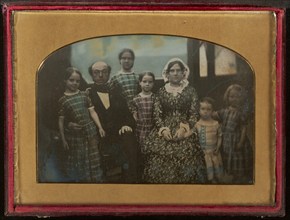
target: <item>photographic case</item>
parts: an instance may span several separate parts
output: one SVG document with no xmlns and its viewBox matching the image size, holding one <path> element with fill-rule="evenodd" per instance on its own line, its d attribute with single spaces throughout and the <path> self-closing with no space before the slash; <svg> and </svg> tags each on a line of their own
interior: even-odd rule
<svg viewBox="0 0 290 220">
<path fill-rule="evenodd" d="M 244 6 L 220 4 L 194 4 L 189 1 L 168 3 L 160 1 L 144 3 L 107 2 L 57 2 L 3 3 L 5 55 L 5 115 L 6 215 L 22 216 L 121 215 L 233 215 L 280 216 L 284 214 L 284 89 L 283 78 L 284 74 L 285 8 L 272 6 Z M 147 123 L 142 118 L 142 105 L 133 104 L 146 93 L 144 78 L 155 82 L 149 93 L 152 101 Z M 118 81 L 121 77 L 134 75 L 136 91 L 128 102 L 125 87 L 133 82 Z M 209 106 L 210 118 L 218 127 L 211 133 L 206 133 L 207 119 L 203 118 L 203 106 Z M 74 100 L 68 105 L 66 101 L 77 94 L 88 102 L 89 107 L 85 109 Z M 93 130 L 96 150 L 85 128 L 92 122 L 97 123 Z M 89 122 L 77 130 L 72 124 L 81 124 L 78 118 L 87 116 Z M 100 132 L 100 127 L 91 114 L 93 108 L 105 133 Z M 116 125 L 123 119 L 127 119 L 114 134 Z M 131 127 L 128 117 L 133 117 L 136 112 L 136 120 Z M 100 98 L 96 101 L 93 95 L 95 85 L 99 85 L 95 93 Z M 150 128 L 145 132 L 144 123 L 150 124 Z M 100 64 L 106 67 L 102 69 L 93 69 Z M 110 116 L 104 115 L 110 108 Z M 77 78 L 76 86 L 71 82 Z M 174 87 L 176 80 L 179 87 Z M 97 106 L 98 101 L 102 107 Z"/>
</svg>

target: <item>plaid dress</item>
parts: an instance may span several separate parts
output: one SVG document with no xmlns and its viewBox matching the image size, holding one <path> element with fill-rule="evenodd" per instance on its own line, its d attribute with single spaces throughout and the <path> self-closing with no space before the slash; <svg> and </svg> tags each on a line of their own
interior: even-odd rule
<svg viewBox="0 0 290 220">
<path fill-rule="evenodd" d="M 110 91 L 120 91 L 122 96 L 127 101 L 128 107 L 131 107 L 131 105 L 133 98 L 137 95 L 138 83 L 138 77 L 133 73 L 125 73 L 119 72 L 119 73 L 111 78 L 110 83 Z"/>
<path fill-rule="evenodd" d="M 205 124 L 200 121 L 197 122 L 195 126 L 198 132 L 199 136 L 200 145 L 205 155 L 205 161 L 206 163 L 208 180 L 213 180 L 215 176 L 216 177 L 220 180 L 222 176 L 223 172 L 223 167 L 222 160 L 220 152 L 219 151 L 216 155 L 214 152 L 217 146 L 218 137 L 220 137 L 221 139 L 222 134 L 220 125 L 219 125 L 218 121 L 212 120 L 214 121 L 210 124 Z"/>
<path fill-rule="evenodd" d="M 146 95 L 148 96 L 143 95 L 140 93 L 133 99 L 132 110 L 133 112 L 137 112 L 136 133 L 139 144 L 142 145 L 145 139 L 148 135 L 152 129 L 153 125 L 153 114 L 152 116 L 153 110 L 154 94 Z"/>
<path fill-rule="evenodd" d="M 236 176 L 243 176 L 247 175 L 251 172 L 252 168 L 252 156 L 251 147 L 247 137 L 241 149 L 237 149 L 237 144 L 239 143 L 241 136 L 241 132 L 242 126 L 246 126 L 246 117 L 241 111 L 234 109 L 226 108 L 221 110 L 217 112 L 222 124 L 223 139 L 222 144 L 222 155 L 224 167 L 225 171 L 229 174 Z"/>
<path fill-rule="evenodd" d="M 67 154 L 67 171 L 68 175 L 72 178 L 72 181 L 81 182 L 97 182 L 101 181 L 102 175 L 102 171 L 100 167 L 100 157 L 98 148 L 97 131 L 95 124 L 91 118 L 89 113 L 88 108 L 93 108 L 92 104 L 88 96 L 84 92 L 80 92 L 70 95 L 65 95 L 59 99 L 59 116 L 64 117 L 66 122 L 72 122 L 77 123 L 83 127 L 80 131 L 65 129 L 65 137 L 69 147 Z"/>
</svg>

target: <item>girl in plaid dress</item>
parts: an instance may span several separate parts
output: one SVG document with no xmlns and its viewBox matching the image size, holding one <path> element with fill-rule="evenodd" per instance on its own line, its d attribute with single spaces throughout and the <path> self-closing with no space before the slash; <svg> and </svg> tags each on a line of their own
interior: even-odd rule
<svg viewBox="0 0 290 220">
<path fill-rule="evenodd" d="M 98 147 L 98 143 L 96 125 L 97 125 L 101 138 L 105 136 L 105 132 L 103 129 L 97 114 L 87 94 L 78 90 L 82 76 L 76 68 L 70 67 L 66 69 L 64 80 L 65 86 L 64 96 L 59 99 L 59 129 L 64 148 L 67 150 L 67 173 L 73 182 L 102 182 L 102 171 L 100 165 L 100 157 Z M 80 130 L 74 130 L 64 129 L 64 122 L 66 121 L 75 122 L 81 126 Z"/>
<path fill-rule="evenodd" d="M 122 174 L 124 182 L 131 183 L 135 183 L 139 181 L 140 176 L 139 172 L 140 160 L 140 149 L 135 136 L 134 132 L 136 124 L 132 114 L 131 105 L 132 107 L 133 98 L 137 95 L 138 83 L 138 78 L 133 69 L 135 57 L 133 50 L 126 48 L 120 51 L 118 56 L 121 67 L 121 69 L 116 75 L 111 78 L 109 85 L 110 96 L 111 100 L 112 108 L 116 110 L 114 120 L 115 126 L 118 130 L 120 145 L 126 159 L 122 167 Z"/>
<path fill-rule="evenodd" d="M 152 93 L 152 89 L 154 85 L 155 77 L 153 73 L 148 71 L 141 73 L 139 76 L 139 82 L 142 92 L 137 95 L 133 100 L 133 107 L 132 105 L 133 116 L 136 121 L 136 133 L 139 144 L 142 145 L 145 139 L 148 135 L 152 129 L 153 125 L 152 119 L 153 104 L 154 98 L 154 94 Z"/>
<path fill-rule="evenodd" d="M 252 150 L 248 139 L 246 136 L 246 127 L 247 119 L 246 114 L 243 108 L 245 105 L 245 90 L 241 85 L 233 84 L 228 87 L 224 95 L 224 101 L 227 107 L 216 112 L 218 117 L 221 122 L 222 128 L 223 137 L 222 146 L 222 154 L 224 169 L 228 180 L 234 183 L 250 183 L 252 179 L 251 175 L 253 167 L 252 166 Z"/>
<path fill-rule="evenodd" d="M 121 65 L 121 69 L 116 75 L 111 78 L 109 86 L 110 87 L 110 91 L 117 91 L 121 93 L 122 97 L 126 100 L 128 107 L 131 107 L 132 102 L 133 98 L 137 95 L 138 83 L 138 78 L 135 73 L 134 74 L 133 68 L 135 57 L 133 50 L 126 48 L 119 53 L 119 54 L 118 58 Z"/>
</svg>

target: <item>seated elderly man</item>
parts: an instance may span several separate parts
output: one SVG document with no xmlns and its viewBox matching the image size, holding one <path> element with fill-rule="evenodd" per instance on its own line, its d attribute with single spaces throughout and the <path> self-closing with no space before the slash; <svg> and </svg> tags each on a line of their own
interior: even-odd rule
<svg viewBox="0 0 290 220">
<path fill-rule="evenodd" d="M 135 126 L 135 122 L 132 115 L 129 110 L 126 100 L 122 96 L 118 89 L 110 90 L 108 84 L 111 69 L 109 65 L 99 60 L 89 67 L 89 72 L 94 82 L 94 83 L 89 90 L 89 95 L 106 133 L 105 137 L 100 139 L 100 150 L 103 156 L 103 166 L 106 173 L 107 170 L 107 180 L 103 180 L 106 182 L 111 182 L 109 175 L 110 170 L 115 167 L 120 166 L 122 169 L 122 178 L 112 181 L 128 183 L 137 183 L 139 180 L 140 173 L 138 161 L 140 161 L 140 151 L 133 131 Z M 70 123 L 70 127 L 74 129 L 79 129 L 77 124 Z"/>
</svg>

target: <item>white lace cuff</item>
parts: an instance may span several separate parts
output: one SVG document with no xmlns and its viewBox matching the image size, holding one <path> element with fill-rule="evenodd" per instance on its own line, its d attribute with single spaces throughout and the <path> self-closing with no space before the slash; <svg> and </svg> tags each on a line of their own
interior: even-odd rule
<svg viewBox="0 0 290 220">
<path fill-rule="evenodd" d="M 166 130 L 169 131 L 171 130 L 167 127 L 161 127 L 159 130 L 158 134 L 161 138 L 163 136 L 162 133 L 162 132 Z"/>
</svg>

